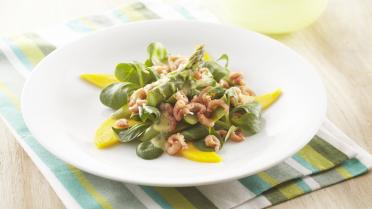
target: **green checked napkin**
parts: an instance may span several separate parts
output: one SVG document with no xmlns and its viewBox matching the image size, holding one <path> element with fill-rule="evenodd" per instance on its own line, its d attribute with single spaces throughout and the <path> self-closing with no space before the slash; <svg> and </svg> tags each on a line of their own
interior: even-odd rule
<svg viewBox="0 0 372 209">
<path fill-rule="evenodd" d="M 206 21 L 218 21 L 213 15 L 185 0 L 167 4 L 157 1 L 143 1 L 124 6 L 100 15 L 87 16 L 69 21 L 64 24 L 39 33 L 30 33 L 0 38 L 0 113 L 6 123 L 13 132 L 19 142 L 52 186 L 67 208 L 103 209 L 116 208 L 191 208 L 237 208 L 241 209 L 264 208 L 360 175 L 366 173 L 372 165 L 372 157 L 328 121 L 325 121 L 322 127 L 312 141 L 297 153 L 283 162 L 263 172 L 238 180 L 220 184 L 196 187 L 176 188 L 168 188 L 152 187 L 116 182 L 89 174 L 63 162 L 44 149 L 31 134 L 25 125 L 19 109 L 19 98 L 23 84 L 37 63 L 56 48 L 66 43 L 91 32 L 131 21 L 158 18 L 198 19 Z"/>
</svg>

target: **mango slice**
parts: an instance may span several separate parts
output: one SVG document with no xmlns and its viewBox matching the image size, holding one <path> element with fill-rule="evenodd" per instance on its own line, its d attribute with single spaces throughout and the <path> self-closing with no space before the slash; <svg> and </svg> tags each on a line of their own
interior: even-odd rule
<svg viewBox="0 0 372 209">
<path fill-rule="evenodd" d="M 206 52 L 204 52 L 203 60 L 206 61 L 211 61 L 212 59 L 212 57 Z"/>
<path fill-rule="evenodd" d="M 95 139 L 95 143 L 98 149 L 99 147 L 100 149 L 109 147 L 119 143 L 120 142 L 119 139 L 118 135 L 113 131 L 112 126 L 115 124 L 116 120 L 110 117 L 110 118 L 104 121 L 101 125 L 96 131 Z"/>
<path fill-rule="evenodd" d="M 198 162 L 211 163 L 217 163 L 222 161 L 222 158 L 215 152 L 203 152 L 199 150 L 190 143 L 188 143 L 188 148 L 184 150 L 181 151 L 181 156 L 182 156 L 187 159 Z"/>
<path fill-rule="evenodd" d="M 282 92 L 281 89 L 278 89 L 273 92 L 266 94 L 258 96 L 255 97 L 255 100 L 259 103 L 260 103 L 263 109 L 267 109 L 269 107 L 276 101 L 277 101 L 280 96 Z"/>
<path fill-rule="evenodd" d="M 104 88 L 109 85 L 116 82 L 120 82 L 114 77 L 116 76 L 109 74 L 82 74 L 80 75 L 81 79 L 82 79 L 100 88 Z"/>
<path fill-rule="evenodd" d="M 101 149 L 105 148 L 110 147 L 119 143 L 120 142 L 119 139 L 118 135 L 114 132 L 112 128 L 114 125 L 117 119 L 110 117 L 102 123 L 98 129 L 96 130 L 95 141 L 96 146 Z M 137 121 L 133 120 L 128 120 L 128 123 L 129 127 L 130 127 L 138 123 Z"/>
</svg>

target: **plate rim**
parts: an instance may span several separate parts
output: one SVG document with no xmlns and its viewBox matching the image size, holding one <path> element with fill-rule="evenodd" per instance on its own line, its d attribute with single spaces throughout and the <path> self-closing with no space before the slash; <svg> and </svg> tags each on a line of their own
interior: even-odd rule
<svg viewBox="0 0 372 209">
<path fill-rule="evenodd" d="M 321 77 L 310 62 L 297 52 L 283 43 L 264 35 L 253 31 L 238 27 L 221 23 L 216 23 L 194 20 L 170 20 L 158 19 L 156 20 L 146 20 L 128 23 L 111 27 L 101 30 L 93 32 L 66 43 L 52 52 L 37 64 L 26 81 L 22 90 L 21 97 L 21 110 L 26 126 L 37 141 L 45 148 L 61 160 L 89 173 L 113 180 L 135 184 L 150 186 L 179 187 L 208 185 L 225 182 L 234 180 L 261 172 L 278 164 L 294 154 L 307 144 L 317 132 L 326 118 L 327 104 L 327 100 L 325 88 Z M 125 175 L 120 177 L 106 173 L 88 166 L 84 166 L 84 163 L 77 163 L 56 150 L 56 149 L 44 142 L 44 140 L 39 140 L 38 132 L 32 123 L 28 113 L 25 110 L 27 105 L 25 101 L 28 87 L 30 84 L 33 76 L 48 58 L 70 46 L 86 38 L 97 36 L 102 33 L 108 33 L 112 31 L 119 30 L 124 27 L 130 27 L 131 25 L 162 24 L 196 24 L 213 25 L 217 27 L 224 27 L 228 29 L 238 30 L 242 32 L 255 34 L 254 35 L 285 48 L 311 68 L 312 72 L 318 81 L 321 94 L 319 96 L 320 100 L 319 101 L 321 109 L 320 118 L 306 136 L 306 140 L 294 147 L 285 155 L 270 162 L 260 167 L 253 172 L 243 172 L 239 175 L 230 176 L 218 179 L 193 181 L 175 183 L 159 182 L 153 182 L 150 177 L 146 180 L 136 180 L 133 178 L 128 178 Z"/>
</svg>

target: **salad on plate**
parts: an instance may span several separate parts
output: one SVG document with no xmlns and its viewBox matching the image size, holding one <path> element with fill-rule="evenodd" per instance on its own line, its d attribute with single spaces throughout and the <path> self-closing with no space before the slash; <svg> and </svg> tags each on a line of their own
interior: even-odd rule
<svg viewBox="0 0 372 209">
<path fill-rule="evenodd" d="M 100 99 L 101 103 L 116 111 L 96 130 L 95 143 L 98 148 L 105 148 L 118 144 L 137 143 L 136 154 L 146 160 L 158 158 L 165 153 L 172 156 L 181 156 L 194 161 L 216 163 L 222 161 L 218 153 L 226 143 L 236 143 L 243 142 L 246 138 L 259 132 L 262 127 L 262 112 L 278 99 L 281 93 L 280 89 L 258 97 L 245 83 L 242 73 L 230 71 L 228 55 L 224 54 L 215 60 L 206 52 L 203 45 L 198 46 L 192 56 L 171 55 L 161 43 L 155 42 L 147 47 L 148 59 L 144 62 L 119 63 L 116 67 L 114 75 L 102 74 L 82 74 L 81 78 L 101 88 Z"/>
</svg>

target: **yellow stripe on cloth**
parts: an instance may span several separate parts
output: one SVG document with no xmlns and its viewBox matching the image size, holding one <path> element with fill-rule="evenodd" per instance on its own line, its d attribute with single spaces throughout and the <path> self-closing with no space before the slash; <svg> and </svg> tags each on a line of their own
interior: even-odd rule
<svg viewBox="0 0 372 209">
<path fill-rule="evenodd" d="M 10 100 L 17 108 L 18 110 L 20 107 L 20 102 L 17 96 L 11 91 L 1 82 L 0 83 L 0 92 L 1 92 L 7 96 Z"/>
<path fill-rule="evenodd" d="M 178 209 L 196 209 L 184 196 L 175 189 L 173 188 L 167 188 L 155 187 L 154 189 L 170 204 L 173 208 Z"/>
<path fill-rule="evenodd" d="M 291 199 L 299 195 L 304 193 L 304 191 L 299 187 L 295 184 L 288 184 L 288 185 L 281 187 L 278 188 L 278 189 L 286 198 Z"/>
<path fill-rule="evenodd" d="M 86 17 L 83 17 L 79 18 L 79 19 L 83 25 L 92 30 L 97 30 L 99 27 L 92 21 Z"/>
<path fill-rule="evenodd" d="M 10 39 L 13 43 L 15 45 L 19 48 L 22 52 L 31 62 L 34 67 L 39 61 L 45 57 L 44 53 L 43 53 L 37 45 L 32 40 L 27 38 L 24 36 L 14 36 L 16 37 L 11 37 Z"/>
<path fill-rule="evenodd" d="M 345 168 L 340 166 L 341 167 L 338 167 L 335 169 L 337 173 L 338 173 L 345 179 L 352 177 L 354 176 Z"/>
<path fill-rule="evenodd" d="M 256 175 L 261 178 L 264 181 L 270 185 L 273 186 L 277 185 L 279 182 L 274 178 L 270 176 L 270 175 L 265 172 L 261 172 Z"/>
<path fill-rule="evenodd" d="M 306 146 L 297 153 L 304 159 L 317 168 L 321 170 L 330 168 L 334 166 L 334 164 L 330 161 L 315 150 L 309 146 Z"/>
<path fill-rule="evenodd" d="M 127 7 L 124 7 L 120 9 L 119 10 L 124 13 L 124 15 L 128 17 L 129 19 L 133 21 L 146 19 L 146 17 L 141 13 L 136 10 L 132 7 L 125 6 Z"/>
<path fill-rule="evenodd" d="M 96 190 L 94 186 L 84 175 L 81 171 L 74 167 L 70 165 L 68 165 L 68 169 L 74 174 L 78 181 L 81 185 L 96 201 L 103 209 L 113 209 L 112 205 L 108 201 L 107 199 Z"/>
</svg>

